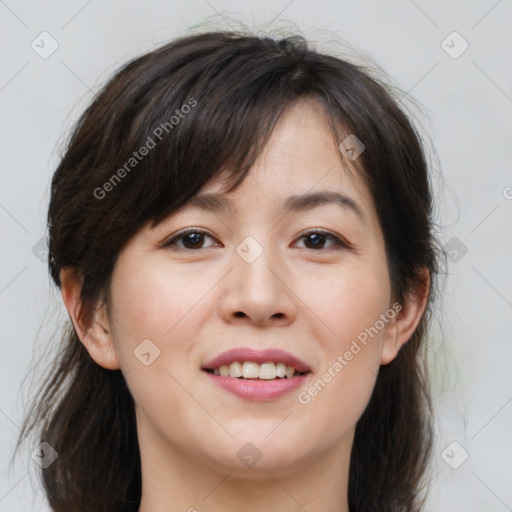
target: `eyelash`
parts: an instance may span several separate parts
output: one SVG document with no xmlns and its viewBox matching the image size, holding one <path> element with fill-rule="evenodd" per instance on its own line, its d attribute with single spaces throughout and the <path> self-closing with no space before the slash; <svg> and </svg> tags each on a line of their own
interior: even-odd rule
<svg viewBox="0 0 512 512">
<path fill-rule="evenodd" d="M 306 232 L 301 235 L 298 240 L 304 239 L 313 234 L 318 234 L 333 242 L 335 246 L 325 249 L 313 249 L 305 248 L 309 251 L 318 252 L 325 250 L 336 248 L 353 250 L 353 246 L 351 244 L 330 232 L 318 229 L 314 229 Z M 166 248 L 167 247 L 176 246 L 176 242 L 184 238 L 185 236 L 193 233 L 208 236 L 213 239 L 215 238 L 205 231 L 197 228 L 189 228 L 176 234 L 162 244 L 161 246 Z M 186 252 L 194 252 L 201 249 L 191 249 L 178 247 L 178 250 Z"/>
</svg>

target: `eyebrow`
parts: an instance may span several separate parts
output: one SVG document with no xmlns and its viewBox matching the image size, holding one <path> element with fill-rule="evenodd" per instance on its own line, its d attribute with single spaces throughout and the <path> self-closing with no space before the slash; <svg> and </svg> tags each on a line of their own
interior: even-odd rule
<svg viewBox="0 0 512 512">
<path fill-rule="evenodd" d="M 366 218 L 363 210 L 355 200 L 344 194 L 332 191 L 317 191 L 319 192 L 291 195 L 285 200 L 282 208 L 285 213 L 309 210 L 321 206 L 329 204 L 337 204 L 346 210 L 351 211 L 366 225 Z M 232 206 L 230 201 L 224 194 L 208 193 L 203 193 L 193 196 L 189 201 L 189 205 L 195 207 L 205 210 L 232 212 Z"/>
</svg>

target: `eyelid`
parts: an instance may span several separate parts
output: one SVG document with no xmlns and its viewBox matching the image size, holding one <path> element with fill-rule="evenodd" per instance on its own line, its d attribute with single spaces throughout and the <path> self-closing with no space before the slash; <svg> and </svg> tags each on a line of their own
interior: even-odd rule
<svg viewBox="0 0 512 512">
<path fill-rule="evenodd" d="M 212 239 L 216 238 L 203 228 L 195 227 L 188 227 L 173 234 L 166 238 L 163 242 L 158 245 L 163 248 L 171 246 L 175 241 L 189 233 L 197 233 L 211 237 Z M 179 248 L 180 250 L 187 251 L 197 251 L 197 249 L 183 249 Z"/>
</svg>

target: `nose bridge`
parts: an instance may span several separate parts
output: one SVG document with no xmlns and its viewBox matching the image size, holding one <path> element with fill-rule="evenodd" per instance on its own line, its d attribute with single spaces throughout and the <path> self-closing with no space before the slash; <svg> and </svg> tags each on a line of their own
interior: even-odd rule
<svg viewBox="0 0 512 512">
<path fill-rule="evenodd" d="M 257 235 L 258 239 L 254 236 L 248 236 L 237 246 L 232 260 L 236 274 L 237 280 L 241 280 L 241 285 L 246 288 L 246 292 L 257 293 L 261 293 L 268 295 L 275 293 L 280 286 L 276 281 L 277 277 L 276 274 L 281 266 L 276 255 L 277 250 L 271 246 L 271 237 L 267 235 Z"/>
<path fill-rule="evenodd" d="M 231 259 L 232 269 L 227 278 L 221 303 L 223 314 L 230 318 L 243 316 L 251 318 L 254 322 L 263 323 L 273 318 L 285 318 L 289 320 L 293 319 L 295 307 L 291 292 L 286 283 L 286 269 L 285 262 L 280 261 L 278 249 L 271 247 L 271 236 L 264 235 L 248 236 L 236 247 Z"/>
</svg>

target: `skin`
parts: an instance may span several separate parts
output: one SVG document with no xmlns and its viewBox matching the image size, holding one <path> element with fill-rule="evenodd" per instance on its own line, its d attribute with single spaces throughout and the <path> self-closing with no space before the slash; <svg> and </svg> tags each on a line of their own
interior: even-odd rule
<svg viewBox="0 0 512 512">
<path fill-rule="evenodd" d="M 391 362 L 413 333 L 427 304 L 408 299 L 397 316 L 388 322 L 308 404 L 299 403 L 297 395 L 316 381 L 351 345 L 357 335 L 393 306 L 383 236 L 369 191 L 354 173 L 355 179 L 348 175 L 339 151 L 320 107 L 311 101 L 301 101 L 283 115 L 263 153 L 240 188 L 229 194 L 234 212 L 214 212 L 185 207 L 152 230 L 146 225 L 124 246 L 115 265 L 107 304 L 98 304 L 91 327 L 85 331 L 77 318 L 81 281 L 68 268 L 61 271 L 63 299 L 81 339 L 93 359 L 104 368 L 122 370 L 135 401 L 143 479 L 140 512 L 157 512 L 170 509 L 183 511 L 272 510 L 331 512 L 348 512 L 347 492 L 349 459 L 356 423 L 370 399 L 380 365 Z M 200 369 L 202 364 L 228 349 L 241 346 L 259 349 L 276 348 L 285 349 L 308 363 L 314 372 L 306 385 L 281 398 L 266 402 L 252 402 L 235 396 L 214 385 Z M 364 212 L 364 223 L 351 211 L 333 203 L 284 215 L 280 207 L 288 195 L 321 190 L 340 191 L 354 199 Z M 322 229 L 350 241 L 355 250 L 339 247 L 326 238 L 318 249 L 304 233 Z M 161 243 L 188 226 L 208 232 L 196 245 L 183 237 L 175 247 L 160 247 Z M 235 248 L 248 236 L 252 236 L 264 250 L 252 264 L 241 258 Z M 134 350 L 148 337 L 160 350 L 160 355 L 147 367 L 134 356 Z M 261 452 L 261 459 L 251 468 L 243 466 L 236 453 L 249 441 Z M 203 191 L 222 191 L 222 175 L 218 175 Z"/>
</svg>

